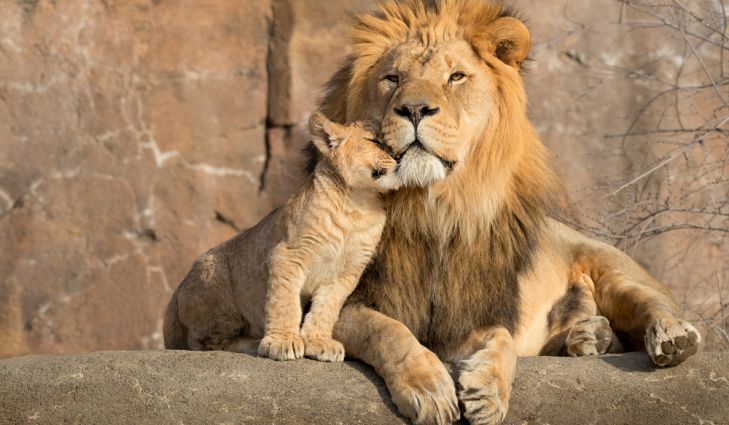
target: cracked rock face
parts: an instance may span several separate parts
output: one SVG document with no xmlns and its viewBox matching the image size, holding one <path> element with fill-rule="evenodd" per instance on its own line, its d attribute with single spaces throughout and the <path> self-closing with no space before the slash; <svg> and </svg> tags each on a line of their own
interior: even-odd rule
<svg viewBox="0 0 729 425">
<path fill-rule="evenodd" d="M 196 256 L 254 223 L 287 198 L 302 176 L 298 153 L 307 140 L 302 127 L 318 95 L 318 91 L 345 55 L 343 18 L 347 11 L 370 7 L 375 1 L 342 1 L 333 6 L 313 1 L 180 2 L 67 0 L 58 2 L 5 2 L 0 11 L 0 214 L 0 357 L 42 352 L 70 352 L 106 349 L 161 349 L 161 312 Z"/>
<path fill-rule="evenodd" d="M 260 186 L 266 158 L 267 73 L 269 5 L 266 1 L 236 3 L 218 2 L 194 3 L 181 7 L 169 2 L 135 1 L 92 2 L 75 0 L 60 2 L 9 2 L 0 9 L 0 111 L 2 150 L 0 157 L 0 267 L 3 276 L 0 282 L 0 357 L 33 352 L 54 352 L 161 347 L 161 314 L 170 294 L 195 256 L 236 232 L 231 226 L 248 227 L 272 206 Z"/>
</svg>

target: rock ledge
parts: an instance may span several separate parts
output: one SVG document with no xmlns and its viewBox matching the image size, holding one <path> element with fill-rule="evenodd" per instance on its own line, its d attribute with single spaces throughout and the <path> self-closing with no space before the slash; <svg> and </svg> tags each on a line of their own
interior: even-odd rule
<svg viewBox="0 0 729 425">
<path fill-rule="evenodd" d="M 396 412 L 381 381 L 371 369 L 358 363 L 325 364 L 307 360 L 283 363 L 242 355 L 218 352 L 204 353 L 170 351 L 104 352 L 77 355 L 31 356 L 0 361 L 0 424 L 36 423 L 175 424 L 229 423 L 236 424 L 407 424 Z M 729 422 L 729 353 L 701 353 L 676 368 L 658 370 L 653 368 L 644 353 L 632 353 L 624 355 L 590 358 L 520 358 L 507 424 L 687 424 L 692 423 L 717 424 Z"/>
</svg>

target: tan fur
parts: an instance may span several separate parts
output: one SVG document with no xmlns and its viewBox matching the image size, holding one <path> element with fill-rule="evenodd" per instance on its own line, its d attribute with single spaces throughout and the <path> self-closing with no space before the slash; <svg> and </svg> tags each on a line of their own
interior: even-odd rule
<svg viewBox="0 0 729 425">
<path fill-rule="evenodd" d="M 624 352 L 624 347 L 611 328 L 608 319 L 601 315 L 594 298 L 595 284 L 589 276 L 582 274 L 576 281 L 570 284 L 566 294 L 554 304 L 548 316 L 548 342 L 541 348 L 540 355 L 559 355 L 582 356 Z"/>
<path fill-rule="evenodd" d="M 321 110 L 338 123 L 371 120 L 381 123 L 384 140 L 400 161 L 398 173 L 405 187 L 385 196 L 386 221 L 377 253 L 341 312 L 333 333 L 349 354 L 373 366 L 383 378 L 399 411 L 419 424 L 450 423 L 460 417 L 459 402 L 471 424 L 497 424 L 506 414 L 517 355 L 537 355 L 560 333 L 564 339 L 553 349 L 580 356 L 602 352 L 608 326 L 634 346 L 646 349 L 657 366 L 677 364 L 695 352 L 702 338 L 690 324 L 678 318 L 680 311 L 663 286 L 619 250 L 587 238 L 548 217 L 554 185 L 544 147 L 526 115 L 527 102 L 520 71 L 531 42 L 525 25 L 493 0 L 384 0 L 376 13 L 361 15 L 353 29 L 352 56 L 330 82 Z M 176 309 L 171 302 L 166 327 L 176 330 L 176 317 L 196 317 L 196 325 L 214 330 L 220 318 L 243 314 L 247 321 L 234 329 L 240 335 L 261 337 L 262 309 L 251 310 L 261 302 L 252 295 L 259 286 L 248 282 L 231 289 L 215 285 L 199 297 L 218 300 L 218 311 L 195 310 L 181 288 Z M 278 241 L 273 230 L 253 232 L 243 252 L 250 252 L 244 265 L 233 266 L 233 276 L 264 276 L 263 272 L 254 268 Z M 550 314 L 577 285 L 577 309 L 566 309 L 557 326 L 549 323 Z M 258 225 L 275 230 L 279 212 Z M 440 361 L 457 362 L 455 381 Z M 238 310 L 227 310 L 234 300 Z"/>
<path fill-rule="evenodd" d="M 353 56 L 329 84 L 330 94 L 321 105 L 331 118 L 343 122 L 367 119 L 381 121 L 385 141 L 400 159 L 399 174 L 407 187 L 385 197 L 388 219 L 377 255 L 343 310 L 334 331 L 349 353 L 374 366 L 385 380 L 399 411 L 417 423 L 447 423 L 460 415 L 454 406 L 459 398 L 470 423 L 499 423 L 507 409 L 516 355 L 535 355 L 545 349 L 573 355 L 590 355 L 621 348 L 614 330 L 642 348 L 642 339 L 656 365 L 677 364 L 695 351 L 701 337 L 692 326 L 677 318 L 680 312 L 664 287 L 618 250 L 587 238 L 548 218 L 554 178 L 546 165 L 546 151 L 526 115 L 526 99 L 520 69 L 531 44 L 526 26 L 496 3 L 483 0 L 385 0 L 377 13 L 362 15 L 353 28 Z M 550 313 L 572 289 L 577 289 L 576 309 L 567 309 L 557 325 L 548 324 Z M 460 365 L 454 382 L 427 352 Z M 557 346 L 548 346 L 559 335 Z"/>
<path fill-rule="evenodd" d="M 314 143 L 323 156 L 311 178 L 283 208 L 272 213 L 256 226 L 215 248 L 199 258 L 172 298 L 165 321 L 165 343 L 168 348 L 215 349 L 249 352 L 255 345 L 253 339 L 263 337 L 257 350 L 259 354 L 279 360 L 289 360 L 305 356 L 324 361 L 342 361 L 345 351 L 340 343 L 332 339 L 332 329 L 345 300 L 357 284 L 379 241 L 386 220 L 380 193 L 396 188 L 399 181 L 393 173 L 397 163 L 377 143 L 373 132 L 360 125 L 343 126 L 329 122 L 323 115 L 314 114 L 310 123 Z M 309 302 L 311 307 L 300 330 L 303 303 Z"/>
</svg>

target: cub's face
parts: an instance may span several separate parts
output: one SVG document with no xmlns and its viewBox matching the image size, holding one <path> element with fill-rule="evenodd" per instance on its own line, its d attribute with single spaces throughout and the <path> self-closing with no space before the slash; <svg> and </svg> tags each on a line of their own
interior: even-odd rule
<svg viewBox="0 0 729 425">
<path fill-rule="evenodd" d="M 401 183 L 400 179 L 396 172 L 398 167 L 397 161 L 389 154 L 390 148 L 378 139 L 373 125 L 364 123 L 356 123 L 348 125 L 343 125 L 331 122 L 320 113 L 315 113 L 310 120 L 310 129 L 314 144 L 324 157 L 328 158 L 335 170 L 341 177 L 347 186 L 356 189 L 367 189 L 383 193 L 392 190 L 398 189 Z"/>
</svg>

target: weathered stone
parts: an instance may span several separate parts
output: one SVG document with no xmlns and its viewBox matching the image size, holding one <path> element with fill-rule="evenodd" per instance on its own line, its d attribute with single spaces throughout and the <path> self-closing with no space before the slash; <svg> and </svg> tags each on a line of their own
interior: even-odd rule
<svg viewBox="0 0 729 425">
<path fill-rule="evenodd" d="M 263 187 L 271 205 L 282 205 L 304 176 L 301 153 L 308 142 L 307 125 L 308 117 L 319 101 L 325 83 L 336 71 L 350 51 L 348 46 L 350 17 L 354 13 L 372 9 L 377 4 L 376 0 L 349 0 L 334 2 L 325 2 L 313 0 L 273 0 L 273 24 L 271 36 L 271 53 L 269 57 L 270 89 L 268 104 L 268 138 L 269 160 Z"/>
<path fill-rule="evenodd" d="M 147 352 L 104 352 L 85 355 L 31 356 L 0 361 L 0 424 L 59 423 L 154 424 L 165 423 L 308 424 L 401 424 L 408 422 L 397 414 L 384 385 L 372 369 L 355 362 L 330 364 L 311 361 L 282 362 L 222 352 L 201 353 L 166 351 Z M 509 412 L 504 424 L 544 424 L 639 423 L 647 425 L 665 425 L 695 423 L 723 423 L 729 414 L 729 354 L 703 353 L 672 369 L 654 369 L 645 353 L 632 353 L 627 355 L 588 358 L 556 358 L 536 357 L 520 359 Z"/>
<path fill-rule="evenodd" d="M 268 24 L 271 16 L 270 1 L 174 3 L 148 0 L 91 2 L 70 0 L 54 2 L 6 2 L 0 10 L 0 146 L 0 268 L 0 340 L 0 357 L 39 352 L 62 352 L 120 348 L 137 349 L 161 347 L 161 315 L 169 296 L 195 257 L 241 229 L 252 225 L 271 208 L 260 188 L 266 160 L 265 127 L 268 104 Z"/>
<path fill-rule="evenodd" d="M 319 98 L 324 84 L 337 69 L 350 51 L 348 46 L 350 17 L 355 13 L 374 9 L 377 0 L 345 0 L 334 2 L 323 2 L 315 0 L 274 0 L 273 7 L 274 24 L 272 41 L 271 96 L 269 100 L 269 119 L 275 125 L 295 125 L 305 121 Z"/>
</svg>

